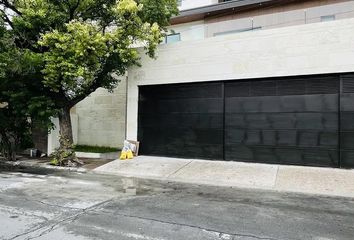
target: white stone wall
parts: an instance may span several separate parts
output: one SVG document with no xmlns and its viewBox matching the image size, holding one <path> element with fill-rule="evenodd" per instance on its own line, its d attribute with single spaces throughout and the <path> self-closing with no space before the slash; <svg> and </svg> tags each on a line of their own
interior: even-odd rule
<svg viewBox="0 0 354 240">
<path fill-rule="evenodd" d="M 88 97 L 75 106 L 74 110 L 78 118 L 78 138 L 77 143 L 83 145 L 91 145 L 115 147 L 122 147 L 125 136 L 126 106 L 126 80 L 124 77 L 112 94 L 106 90 L 101 88 L 97 90 Z"/>
<path fill-rule="evenodd" d="M 123 147 L 123 142 L 125 138 L 126 112 L 126 77 L 122 77 L 118 86 L 113 93 L 108 92 L 106 89 L 100 88 L 71 109 L 71 118 L 74 144 L 98 146 L 118 147 L 119 148 Z M 48 136 L 48 154 L 52 153 L 55 148 L 59 147 L 59 123 L 57 117 L 51 120 L 54 123 L 55 127 Z"/>
<path fill-rule="evenodd" d="M 60 128 L 59 123 L 59 119 L 57 118 L 52 118 L 51 120 L 54 125 L 54 129 L 48 134 L 47 149 L 47 153 L 48 155 L 52 153 L 54 150 L 60 146 L 59 139 L 59 132 Z M 78 117 L 76 113 L 75 114 L 75 109 L 72 109 L 71 114 L 72 132 L 73 136 L 73 140 L 74 144 L 77 144 L 78 140 Z"/>
<path fill-rule="evenodd" d="M 135 140 L 137 138 L 138 86 L 144 85 L 189 82 L 225 80 L 298 75 L 327 73 L 354 72 L 354 19 L 349 19 L 329 22 L 311 24 L 234 34 L 205 39 L 159 46 L 158 59 L 154 60 L 142 55 L 142 68 L 133 67 L 129 70 L 128 89 L 127 135 L 129 139 Z"/>
</svg>

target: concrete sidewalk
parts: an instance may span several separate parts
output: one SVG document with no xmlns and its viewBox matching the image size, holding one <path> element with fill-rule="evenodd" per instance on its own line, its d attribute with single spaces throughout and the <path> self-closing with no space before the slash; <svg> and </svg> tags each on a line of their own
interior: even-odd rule
<svg viewBox="0 0 354 240">
<path fill-rule="evenodd" d="M 116 160 L 106 164 L 93 170 L 98 173 L 119 175 L 120 176 L 155 179 L 218 186 L 225 186 L 243 188 L 252 188 L 279 191 L 326 195 L 333 196 L 354 197 L 354 170 L 348 170 L 328 168 L 276 165 L 234 162 L 199 160 L 144 156 L 140 156 L 130 160 Z"/>
</svg>

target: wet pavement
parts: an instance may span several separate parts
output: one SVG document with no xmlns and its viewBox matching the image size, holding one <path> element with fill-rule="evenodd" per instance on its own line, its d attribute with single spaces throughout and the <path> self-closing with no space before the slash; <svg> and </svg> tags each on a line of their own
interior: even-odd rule
<svg viewBox="0 0 354 240">
<path fill-rule="evenodd" d="M 0 239 L 69 239 L 160 240 L 202 240 L 217 239 L 228 240 L 244 239 L 248 240 L 259 239 L 312 239 L 316 240 L 343 239 L 354 239 L 354 199 L 295 194 L 221 187 L 215 187 L 146 180 L 88 173 L 81 173 L 58 171 L 47 169 L 22 169 L 11 168 L 0 171 Z"/>
</svg>

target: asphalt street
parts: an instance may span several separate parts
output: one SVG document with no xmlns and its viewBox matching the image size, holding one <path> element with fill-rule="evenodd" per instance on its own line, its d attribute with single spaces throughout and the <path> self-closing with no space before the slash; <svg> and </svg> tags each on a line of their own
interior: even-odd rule
<svg viewBox="0 0 354 240">
<path fill-rule="evenodd" d="M 354 239 L 354 199 L 328 197 L 220 187 L 215 187 L 143 180 L 87 173 L 34 171 L 30 172 L 13 170 L 0 172 L 0 239 L 33 239 L 68 240 L 72 239 L 87 240 L 91 239 L 138 240 L 212 240 L 216 239 L 229 240 L 244 239 L 248 240 L 259 239 L 300 239 L 327 240 Z"/>
</svg>

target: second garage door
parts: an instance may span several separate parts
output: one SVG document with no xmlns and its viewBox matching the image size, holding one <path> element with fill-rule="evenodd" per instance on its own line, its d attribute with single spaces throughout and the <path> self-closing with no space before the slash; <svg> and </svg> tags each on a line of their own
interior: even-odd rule
<svg viewBox="0 0 354 240">
<path fill-rule="evenodd" d="M 338 166 L 338 96 L 339 82 L 337 76 L 320 76 L 322 77 L 293 78 L 257 81 L 234 82 L 225 84 L 225 160 L 238 160 L 256 162 L 324 166 Z"/>
</svg>

